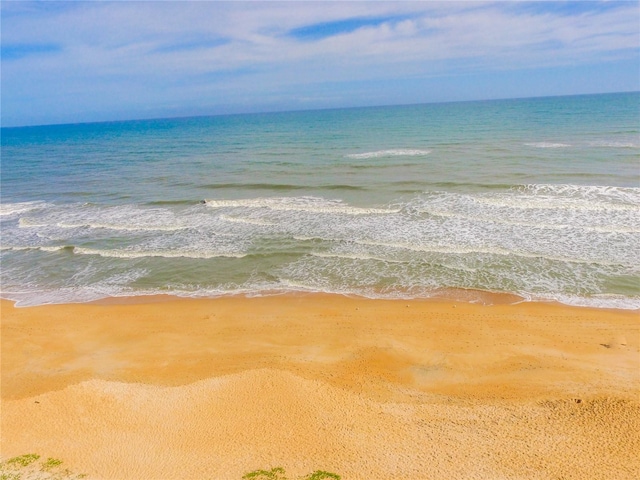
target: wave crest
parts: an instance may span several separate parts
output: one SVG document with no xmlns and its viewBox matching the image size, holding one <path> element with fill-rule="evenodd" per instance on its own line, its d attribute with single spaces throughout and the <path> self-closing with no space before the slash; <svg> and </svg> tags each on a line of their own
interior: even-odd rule
<svg viewBox="0 0 640 480">
<path fill-rule="evenodd" d="M 355 159 L 364 159 L 385 157 L 406 156 L 425 156 L 431 153 L 431 150 L 411 149 L 389 149 L 387 150 L 383 150 L 351 154 L 345 155 L 346 158 Z"/>
<path fill-rule="evenodd" d="M 261 197 L 261 198 L 230 200 L 204 200 L 207 207 L 220 209 L 223 208 L 258 208 L 276 211 L 294 211 L 316 213 L 322 213 L 352 215 L 381 215 L 394 213 L 398 213 L 400 209 L 357 207 L 351 206 L 339 200 L 327 200 L 315 197 Z"/>
<path fill-rule="evenodd" d="M 567 148 L 572 146 L 573 145 L 563 143 L 551 142 L 534 142 L 530 143 L 525 143 L 524 145 L 529 147 L 538 148 Z"/>
<path fill-rule="evenodd" d="M 44 208 L 49 205 L 45 203 L 40 201 L 33 201 L 31 202 L 5 203 L 0 203 L 0 216 L 8 216 L 20 214 L 34 210 Z"/>
</svg>

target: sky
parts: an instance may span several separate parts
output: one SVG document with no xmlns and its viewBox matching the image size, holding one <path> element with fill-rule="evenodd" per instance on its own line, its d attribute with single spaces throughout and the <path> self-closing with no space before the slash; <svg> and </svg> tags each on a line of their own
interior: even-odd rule
<svg viewBox="0 0 640 480">
<path fill-rule="evenodd" d="M 242 1 L 1 1 L 1 126 L 34 125 L 167 117 L 402 104 L 597 93 L 640 90 L 640 1 L 437 2 L 331 1 L 310 2 Z"/>
</svg>

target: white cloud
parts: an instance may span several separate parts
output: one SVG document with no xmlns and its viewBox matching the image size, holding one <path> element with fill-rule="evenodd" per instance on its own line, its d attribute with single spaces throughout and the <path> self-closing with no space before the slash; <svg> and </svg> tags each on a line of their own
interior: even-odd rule
<svg viewBox="0 0 640 480">
<path fill-rule="evenodd" d="M 18 60 L 3 61 L 3 101 L 10 110 L 20 103 L 19 97 L 28 85 L 34 98 L 72 91 L 86 98 L 99 92 L 114 99 L 161 105 L 168 97 L 189 103 L 197 96 L 214 108 L 222 91 L 229 102 L 233 96 L 268 94 L 288 87 L 309 85 L 308 98 L 318 98 L 312 90 L 317 83 L 396 79 L 524 68 L 568 66 L 625 59 L 636 62 L 640 45 L 639 6 L 636 2 L 618 3 L 610 7 L 578 5 L 575 11 L 549 8 L 543 3 L 532 4 L 468 2 L 260 2 L 78 2 L 63 5 L 2 2 L 2 45 L 58 44 L 62 50 L 49 55 L 30 55 Z M 295 29 L 324 23 L 366 18 L 387 18 L 391 20 L 317 40 L 301 40 L 288 33 Z M 125 92 L 123 84 L 138 93 Z"/>
</svg>

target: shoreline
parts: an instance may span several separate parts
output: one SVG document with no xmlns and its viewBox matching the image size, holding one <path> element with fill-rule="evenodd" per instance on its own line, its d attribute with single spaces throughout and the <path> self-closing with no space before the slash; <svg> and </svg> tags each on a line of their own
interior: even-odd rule
<svg viewBox="0 0 640 480">
<path fill-rule="evenodd" d="M 635 453 L 640 449 L 640 318 L 637 311 L 602 309 L 533 302 L 487 305 L 431 299 L 411 300 L 376 300 L 325 294 L 292 294 L 260 297 L 237 296 L 202 299 L 171 297 L 132 297 L 89 303 L 18 308 L 2 299 L 2 459 L 30 453 L 63 459 L 68 468 L 96 479 L 155 478 L 202 478 L 239 479 L 248 472 L 282 466 L 290 479 L 318 470 L 334 472 L 346 479 L 371 478 L 584 478 L 631 478 L 640 472 L 640 461 Z"/>
<path fill-rule="evenodd" d="M 516 293 L 508 292 L 498 292 L 466 288 L 443 288 L 434 290 L 430 296 L 404 297 L 372 297 L 355 293 L 330 292 L 299 290 L 272 290 L 222 294 L 210 296 L 183 296 L 172 293 L 137 294 L 118 296 L 111 296 L 90 300 L 73 302 L 47 303 L 32 305 L 19 305 L 20 301 L 0 295 L 0 302 L 10 302 L 14 308 L 26 308 L 62 305 L 127 305 L 160 303 L 184 300 L 203 301 L 233 298 L 243 298 L 247 299 L 277 297 L 339 297 L 367 301 L 429 302 L 438 303 L 457 303 L 487 306 L 502 305 L 537 304 L 603 311 L 640 313 L 640 307 L 634 308 L 624 308 L 608 306 L 585 305 L 565 303 L 555 299 L 528 298 Z"/>
<path fill-rule="evenodd" d="M 466 289 L 449 289 L 445 292 L 439 292 L 430 297 L 402 298 L 374 298 L 356 294 L 346 293 L 336 293 L 301 291 L 287 291 L 277 292 L 273 291 L 259 292 L 248 294 L 244 293 L 223 295 L 212 297 L 186 297 L 170 294 L 137 295 L 116 297 L 107 297 L 83 303 L 96 305 L 147 304 L 186 300 L 200 301 L 237 298 L 250 300 L 257 298 L 269 298 L 273 297 L 289 299 L 304 298 L 332 298 L 332 297 L 349 299 L 357 301 L 372 301 L 446 303 L 462 303 L 475 304 L 487 306 L 505 304 L 518 304 L 528 301 L 516 294 Z M 533 302 L 537 303 L 547 303 L 545 302 Z"/>
</svg>

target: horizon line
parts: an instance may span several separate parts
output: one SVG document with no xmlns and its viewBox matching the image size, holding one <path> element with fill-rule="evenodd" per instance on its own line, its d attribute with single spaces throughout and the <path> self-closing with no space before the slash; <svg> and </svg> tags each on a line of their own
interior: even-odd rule
<svg viewBox="0 0 640 480">
<path fill-rule="evenodd" d="M 251 111 L 230 113 L 219 113 L 188 115 L 150 117 L 73 122 L 15 125 L 3 126 L 0 117 L 0 129 L 31 128 L 62 126 L 84 125 L 151 121 L 168 120 L 175 120 L 216 117 L 224 117 L 248 115 L 260 115 L 327 111 L 392 107 L 404 107 L 426 105 L 437 105 L 494 101 L 523 100 L 529 100 L 549 98 L 587 96 L 640 93 L 640 89 L 636 90 L 624 91 L 611 91 L 591 93 L 584 93 L 549 95 L 540 95 L 516 97 L 507 97 L 485 98 L 466 100 L 448 100 L 427 102 L 369 105 L 337 107 L 324 107 L 303 109 Z"/>
</svg>

